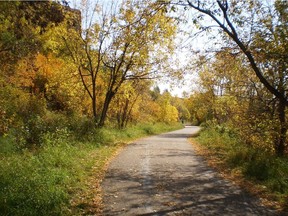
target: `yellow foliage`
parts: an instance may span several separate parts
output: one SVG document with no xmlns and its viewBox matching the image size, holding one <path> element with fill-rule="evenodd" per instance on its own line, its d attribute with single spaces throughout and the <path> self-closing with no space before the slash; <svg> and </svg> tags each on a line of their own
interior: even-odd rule
<svg viewBox="0 0 288 216">
<path fill-rule="evenodd" d="M 164 122 L 170 123 L 179 121 L 178 120 L 178 112 L 177 108 L 171 105 L 168 105 L 166 109 L 166 116 L 164 118 Z"/>
</svg>

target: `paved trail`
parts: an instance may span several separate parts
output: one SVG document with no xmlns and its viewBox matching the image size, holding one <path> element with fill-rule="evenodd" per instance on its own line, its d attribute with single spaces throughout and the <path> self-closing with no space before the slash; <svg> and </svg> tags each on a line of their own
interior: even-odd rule
<svg viewBox="0 0 288 216">
<path fill-rule="evenodd" d="M 127 216 L 131 215 L 191 215 L 195 216 L 202 215 L 220 215 L 243 216 L 262 215 L 277 215 L 272 211 L 267 209 L 260 205 L 257 199 L 250 196 L 242 191 L 236 186 L 218 176 L 216 172 L 209 168 L 201 157 L 196 155 L 191 145 L 186 138 L 200 129 L 197 127 L 187 127 L 180 130 L 139 140 L 134 144 L 128 146 L 114 159 L 110 165 L 102 186 L 104 193 L 104 215 L 123 215 Z"/>
</svg>

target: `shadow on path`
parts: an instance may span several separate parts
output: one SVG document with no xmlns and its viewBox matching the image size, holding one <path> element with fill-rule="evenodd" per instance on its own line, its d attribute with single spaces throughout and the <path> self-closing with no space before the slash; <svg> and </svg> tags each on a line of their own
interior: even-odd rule
<svg viewBox="0 0 288 216">
<path fill-rule="evenodd" d="M 104 211 L 104 215 L 191 215 L 195 216 L 202 215 L 229 215 L 233 216 L 264 215 L 271 216 L 277 214 L 272 210 L 268 209 L 260 205 L 258 200 L 242 191 L 237 187 L 222 178 L 212 169 L 208 167 L 202 158 L 196 155 L 191 146 L 185 139 L 191 135 L 191 128 L 185 128 L 185 129 L 171 133 L 164 134 L 140 140 L 135 144 L 129 146 L 112 162 L 102 185 L 104 192 L 103 200 L 105 205 Z"/>
</svg>

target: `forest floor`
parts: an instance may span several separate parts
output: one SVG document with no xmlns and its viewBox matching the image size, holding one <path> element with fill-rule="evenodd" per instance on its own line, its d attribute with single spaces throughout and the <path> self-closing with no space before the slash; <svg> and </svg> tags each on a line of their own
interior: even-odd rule
<svg viewBox="0 0 288 216">
<path fill-rule="evenodd" d="M 111 161 L 104 179 L 102 183 L 103 203 L 103 215 L 213 215 L 278 215 L 276 211 L 268 208 L 262 205 L 259 199 L 249 194 L 230 181 L 221 177 L 214 169 L 210 168 L 201 156 L 197 155 L 193 147 L 189 142 L 187 138 L 199 131 L 200 127 L 187 127 L 180 130 L 138 140 L 134 144 L 130 144 L 121 151 L 117 157 Z"/>
</svg>

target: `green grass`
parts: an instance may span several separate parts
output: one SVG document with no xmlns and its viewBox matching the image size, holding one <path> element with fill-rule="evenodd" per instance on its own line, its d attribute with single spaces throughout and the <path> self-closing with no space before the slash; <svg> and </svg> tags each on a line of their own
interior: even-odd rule
<svg viewBox="0 0 288 216">
<path fill-rule="evenodd" d="M 240 171 L 242 176 L 246 179 L 253 182 L 258 185 L 262 185 L 262 187 L 267 189 L 269 193 L 273 195 L 284 207 L 288 205 L 288 157 L 278 157 L 264 149 L 253 148 L 242 143 L 240 138 L 234 134 L 226 131 L 221 131 L 216 128 L 204 129 L 197 138 L 197 142 L 206 148 L 214 156 L 224 162 L 225 167 L 229 168 L 231 172 L 236 171 Z"/>
<path fill-rule="evenodd" d="M 7 215 L 59 215 L 63 211 L 62 207 L 69 204 L 69 195 L 75 188 L 80 187 L 86 174 L 85 172 L 90 169 L 92 162 L 88 156 L 90 151 L 92 150 L 92 146 L 84 145 L 77 145 L 73 146 L 68 143 L 63 143 L 58 146 L 46 146 L 37 152 L 32 153 L 28 151 L 8 157 L 2 157 L 0 165 L 1 174 L 0 175 L 0 195 L 1 199 L 0 207 L 2 214 Z M 101 147 L 96 150 L 101 151 Z"/>
<path fill-rule="evenodd" d="M 169 131 L 179 129 L 183 127 L 181 124 L 170 124 L 172 125 L 161 123 L 157 123 L 153 124 L 148 124 L 136 125 L 128 127 L 124 129 L 120 129 L 110 128 L 106 127 L 106 128 L 97 129 L 92 133 L 89 136 L 88 140 L 95 142 L 93 143 L 103 144 L 108 145 L 106 144 L 117 143 L 126 142 L 135 139 L 146 136 L 153 135 Z"/>
<path fill-rule="evenodd" d="M 119 147 L 118 143 L 124 143 L 137 138 L 180 128 L 180 125 L 172 125 L 157 124 L 153 125 L 136 126 L 121 130 L 106 128 L 91 130 L 84 140 L 67 129 L 63 128 L 53 133 L 48 132 L 41 137 L 41 145 L 34 148 L 24 149 L 19 148 L 14 138 L 10 137 L 0 138 L 0 209 L 1 215 L 80 215 L 83 210 L 80 204 L 72 207 L 71 200 L 77 200 L 78 194 L 88 194 L 91 189 L 91 185 L 89 185 L 89 179 L 94 178 L 100 178 L 103 173 L 104 167 L 107 161 Z"/>
</svg>

